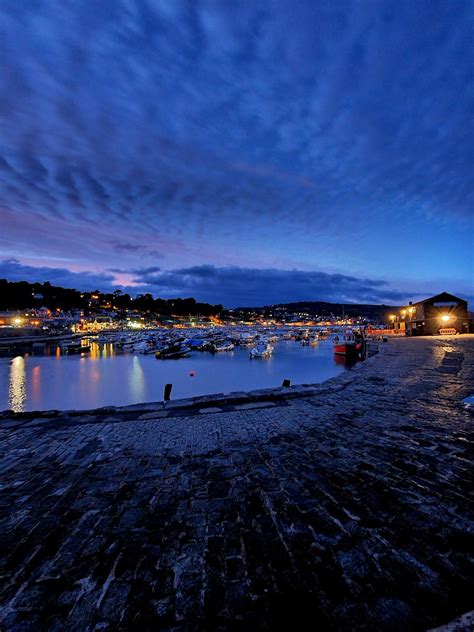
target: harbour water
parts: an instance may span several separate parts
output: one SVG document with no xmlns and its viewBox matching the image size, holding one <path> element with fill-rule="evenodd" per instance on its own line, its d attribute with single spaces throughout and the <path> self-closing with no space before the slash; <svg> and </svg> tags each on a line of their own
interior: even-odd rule
<svg viewBox="0 0 474 632">
<path fill-rule="evenodd" d="M 15 411 L 87 409 L 110 405 L 118 406 L 162 400 L 165 383 L 173 384 L 172 399 L 217 393 L 281 386 L 283 379 L 290 379 L 292 384 L 319 383 L 337 375 L 346 368 L 342 360 L 334 357 L 330 340 L 320 341 L 316 347 L 303 347 L 296 341 L 282 340 L 275 344 L 273 357 L 250 360 L 248 349 L 239 346 L 230 352 L 212 354 L 195 351 L 189 357 L 175 360 L 158 360 L 151 355 L 117 353 L 114 345 L 93 343 L 88 355 L 63 355 L 57 346 L 48 347 L 42 356 L 27 354 L 9 358 L 0 358 L 0 410 L 11 409 Z"/>
</svg>

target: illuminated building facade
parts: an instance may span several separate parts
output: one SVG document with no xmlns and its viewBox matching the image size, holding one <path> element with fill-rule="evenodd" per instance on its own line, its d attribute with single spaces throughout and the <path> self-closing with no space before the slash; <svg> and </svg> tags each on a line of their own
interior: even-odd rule
<svg viewBox="0 0 474 632">
<path fill-rule="evenodd" d="M 467 301 L 446 292 L 442 293 L 416 303 L 411 303 L 400 311 L 394 319 L 393 326 L 399 325 L 402 329 L 402 322 L 407 336 L 469 333 L 469 321 Z"/>
</svg>

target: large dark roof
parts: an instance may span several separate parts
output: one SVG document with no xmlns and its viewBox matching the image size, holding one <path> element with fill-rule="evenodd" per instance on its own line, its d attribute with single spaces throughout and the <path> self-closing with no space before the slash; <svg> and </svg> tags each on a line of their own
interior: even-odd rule
<svg viewBox="0 0 474 632">
<path fill-rule="evenodd" d="M 413 304 L 416 305 L 420 305 L 434 300 L 443 301 L 457 301 L 466 302 L 465 300 L 455 296 L 446 292 L 442 292 L 442 293 L 433 296 L 423 300 Z"/>
</svg>

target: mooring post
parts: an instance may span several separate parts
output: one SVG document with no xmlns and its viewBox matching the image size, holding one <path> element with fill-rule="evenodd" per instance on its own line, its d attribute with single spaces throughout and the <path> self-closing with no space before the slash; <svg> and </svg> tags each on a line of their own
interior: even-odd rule
<svg viewBox="0 0 474 632">
<path fill-rule="evenodd" d="M 165 407 L 166 402 L 170 400 L 172 390 L 173 386 L 172 384 L 166 384 L 164 388 L 163 399 L 163 407 Z"/>
</svg>

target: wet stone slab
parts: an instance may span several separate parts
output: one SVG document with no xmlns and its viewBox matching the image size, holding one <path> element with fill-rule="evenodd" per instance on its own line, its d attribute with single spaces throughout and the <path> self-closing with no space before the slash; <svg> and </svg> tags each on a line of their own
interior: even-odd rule
<svg viewBox="0 0 474 632">
<path fill-rule="evenodd" d="M 320 385 L 224 396 L 162 407 L 160 403 L 94 411 L 0 416 L 0 629 L 5 631 L 54 630 L 244 630 L 309 629 L 334 630 L 424 630 L 442 626 L 473 609 L 474 581 L 474 527 L 472 477 L 474 442 L 472 410 L 462 404 L 474 384 L 474 339 L 463 337 L 394 340 L 361 367 Z"/>
</svg>

